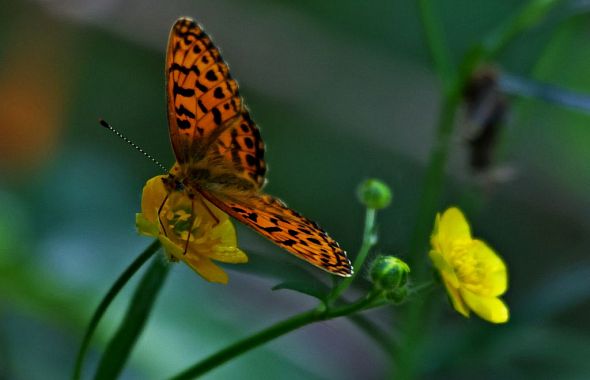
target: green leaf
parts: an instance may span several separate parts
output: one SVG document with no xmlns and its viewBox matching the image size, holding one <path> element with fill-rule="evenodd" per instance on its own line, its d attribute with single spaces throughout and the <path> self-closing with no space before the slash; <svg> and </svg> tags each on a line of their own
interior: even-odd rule
<svg viewBox="0 0 590 380">
<path fill-rule="evenodd" d="M 124 319 L 116 333 L 109 343 L 102 357 L 98 367 L 95 379 L 99 380 L 106 379 L 113 379 L 118 376 L 126 362 L 128 357 L 143 329 L 148 318 L 158 293 L 162 286 L 169 270 L 169 265 L 160 257 L 155 257 L 147 271 L 144 275 L 134 294 Z"/>
</svg>

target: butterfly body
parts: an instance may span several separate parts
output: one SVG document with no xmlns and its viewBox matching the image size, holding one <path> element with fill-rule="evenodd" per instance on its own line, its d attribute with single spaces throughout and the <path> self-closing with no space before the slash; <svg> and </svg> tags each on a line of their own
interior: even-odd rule
<svg viewBox="0 0 590 380">
<path fill-rule="evenodd" d="M 169 192 L 182 190 L 191 200 L 200 195 L 214 205 L 300 258 L 331 273 L 343 276 L 351 276 L 352 268 L 344 250 L 315 223 L 289 208 L 280 200 L 264 193 L 266 166 L 264 155 L 265 146 L 259 131 L 240 95 L 237 82 L 231 77 L 228 66 L 209 37 L 198 24 L 188 18 L 180 18 L 172 27 L 168 44 L 166 63 L 166 82 L 170 136 L 177 162 L 164 182 Z"/>
</svg>

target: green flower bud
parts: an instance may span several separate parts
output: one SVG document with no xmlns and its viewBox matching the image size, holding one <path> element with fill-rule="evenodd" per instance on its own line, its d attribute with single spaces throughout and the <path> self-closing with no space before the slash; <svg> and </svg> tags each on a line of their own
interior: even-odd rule
<svg viewBox="0 0 590 380">
<path fill-rule="evenodd" d="M 357 195 L 361 203 L 367 207 L 375 210 L 385 208 L 391 203 L 392 197 L 392 193 L 389 187 L 382 181 L 375 179 L 369 179 L 361 183 L 357 189 Z"/>
<path fill-rule="evenodd" d="M 407 277 L 410 270 L 409 266 L 405 262 L 398 258 L 393 256 L 379 256 L 372 264 L 370 271 L 371 280 L 376 288 L 379 289 L 389 291 L 396 290 L 405 286 L 407 282 Z"/>
</svg>

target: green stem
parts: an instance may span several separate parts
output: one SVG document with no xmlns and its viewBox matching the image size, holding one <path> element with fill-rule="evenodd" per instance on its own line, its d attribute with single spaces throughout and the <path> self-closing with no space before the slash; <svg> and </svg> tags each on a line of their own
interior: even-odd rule
<svg viewBox="0 0 590 380">
<path fill-rule="evenodd" d="M 352 275 L 341 281 L 332 291 L 328 297 L 328 303 L 331 303 L 339 297 L 350 285 L 361 269 L 371 248 L 375 245 L 376 241 L 375 230 L 376 210 L 368 207 L 366 210 L 362 244 L 353 264 L 354 271 Z"/>
<path fill-rule="evenodd" d="M 439 78 L 442 82 L 444 90 L 450 89 L 455 79 L 455 71 L 452 64 L 451 55 L 443 38 L 442 27 L 440 24 L 440 20 L 436 17 L 432 8 L 432 3 L 428 0 L 420 0 L 418 3 L 420 15 L 420 20 L 422 24 L 425 40 Z"/>
<path fill-rule="evenodd" d="M 531 0 L 521 8 L 519 12 L 510 17 L 487 35 L 482 41 L 471 48 L 465 56 L 460 66 L 460 71 L 456 81 L 461 84 L 468 80 L 474 70 L 483 62 L 493 60 L 516 38 L 528 30 L 539 24 L 549 12 L 564 0 Z"/>
<path fill-rule="evenodd" d="M 435 283 L 434 281 L 429 281 L 413 287 L 409 288 L 409 293 L 415 295 L 424 291 L 432 289 L 434 287 Z"/>
<path fill-rule="evenodd" d="M 425 255 L 421 254 L 426 250 L 429 232 L 434 219 L 434 215 L 444 183 L 444 171 L 449 152 L 449 144 L 454 122 L 455 112 L 460 100 L 459 91 L 452 91 L 443 101 L 440 119 L 437 129 L 436 142 L 432 149 L 424 183 L 423 192 L 418 213 L 418 221 L 415 227 L 410 245 L 410 254 L 408 260 L 416 281 L 424 281 L 429 270 Z M 415 366 L 419 356 L 419 351 L 426 332 L 425 323 L 425 318 L 428 313 L 432 292 L 420 298 L 416 297 L 410 305 L 404 318 L 404 336 L 398 347 L 395 348 L 396 379 L 414 379 Z"/>
<path fill-rule="evenodd" d="M 221 350 L 171 378 L 171 380 L 184 380 L 196 378 L 254 348 L 306 325 L 351 314 L 361 310 L 377 307 L 387 303 L 376 294 L 372 294 L 354 303 L 331 309 L 326 309 L 322 304 L 314 309 L 292 316 L 250 336 L 234 343 Z"/>
<path fill-rule="evenodd" d="M 525 31 L 539 24 L 551 10 L 564 0 L 532 0 L 525 4 L 519 11 L 509 18 L 495 30 L 486 37 L 481 45 L 486 55 L 490 57 L 494 57 L 512 41 Z"/>
<path fill-rule="evenodd" d="M 453 130 L 456 110 L 460 101 L 460 92 L 458 86 L 455 86 L 454 90 L 442 99 L 441 112 L 436 132 L 435 141 L 431 151 L 423 185 L 423 192 L 420 200 L 416 224 L 410 242 L 410 255 L 408 258 L 408 263 L 412 269 L 414 276 L 417 280 L 421 281 L 426 268 L 425 263 L 426 257 L 422 253 L 424 252 L 428 242 L 428 238 L 434 219 L 435 211 L 439 202 L 439 198 L 443 188 L 445 176 L 445 168 L 449 154 L 450 148 L 450 142 Z"/>
<path fill-rule="evenodd" d="M 159 240 L 156 240 L 151 244 L 128 266 L 111 287 L 99 304 L 92 317 L 87 328 L 84 336 L 76 359 L 74 371 L 72 379 L 76 380 L 80 379 L 81 374 L 83 367 L 84 359 L 92 337 L 100 321 L 108 308 L 114 299 L 130 279 L 153 254 L 157 252 L 160 247 Z"/>
</svg>

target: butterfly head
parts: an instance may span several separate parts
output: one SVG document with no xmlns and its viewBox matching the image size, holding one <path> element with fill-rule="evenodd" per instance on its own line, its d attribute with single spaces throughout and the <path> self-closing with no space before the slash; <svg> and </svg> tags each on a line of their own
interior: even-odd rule
<svg viewBox="0 0 590 380">
<path fill-rule="evenodd" d="M 164 185 L 168 191 L 181 191 L 181 192 L 185 190 L 185 186 L 184 182 L 180 180 L 177 176 L 171 173 L 170 172 L 167 176 L 163 176 L 162 179 Z"/>
</svg>

